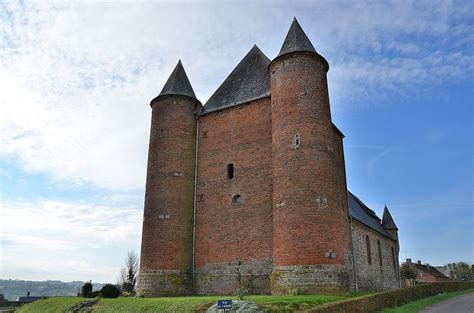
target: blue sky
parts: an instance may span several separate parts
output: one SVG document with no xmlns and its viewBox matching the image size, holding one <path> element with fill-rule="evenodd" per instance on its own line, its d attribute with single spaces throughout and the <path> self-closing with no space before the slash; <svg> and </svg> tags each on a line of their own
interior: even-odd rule
<svg viewBox="0 0 474 313">
<path fill-rule="evenodd" d="M 149 101 L 158 94 L 178 60 L 182 60 L 198 98 L 204 103 L 252 46 L 256 43 L 271 60 L 276 56 L 295 15 L 315 47 L 330 62 L 329 83 L 333 120 L 345 135 L 345 155 L 349 189 L 380 215 L 386 203 L 400 229 L 401 259 L 409 257 L 438 265 L 462 260 L 474 263 L 473 146 L 474 3 L 470 1 L 297 1 L 290 5 L 284 2 L 172 2 L 144 1 L 100 2 L 0 1 L 0 118 L 1 138 L 0 161 L 0 278 L 115 281 L 128 249 L 139 252 L 150 117 Z"/>
</svg>

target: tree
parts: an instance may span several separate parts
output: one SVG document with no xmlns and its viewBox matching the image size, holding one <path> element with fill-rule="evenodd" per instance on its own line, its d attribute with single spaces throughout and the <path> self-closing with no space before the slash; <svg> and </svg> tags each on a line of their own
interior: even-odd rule
<svg viewBox="0 0 474 313">
<path fill-rule="evenodd" d="M 460 262 L 456 263 L 452 263 L 448 264 L 448 266 L 450 270 L 450 278 L 454 280 L 458 280 L 463 281 L 470 280 L 473 278 L 472 275 L 471 267 L 465 262 Z"/>
<path fill-rule="evenodd" d="M 410 283 L 410 285 L 415 285 L 416 281 L 417 274 L 418 274 L 416 269 L 415 268 L 411 263 L 405 262 L 404 262 L 400 268 L 400 274 L 403 278 L 407 279 Z"/>
<path fill-rule="evenodd" d="M 129 250 L 127 254 L 126 262 L 124 267 L 122 267 L 118 281 L 121 287 L 123 292 L 125 292 L 131 295 L 135 295 L 135 290 L 139 267 L 139 259 L 137 254 L 133 250 Z"/>
<path fill-rule="evenodd" d="M 104 298 L 117 298 L 120 294 L 120 289 L 116 286 L 111 284 L 107 284 L 103 286 L 100 292 L 101 296 Z"/>
<path fill-rule="evenodd" d="M 82 297 L 87 297 L 90 292 L 92 292 L 93 288 L 91 281 L 88 282 L 87 282 L 82 286 L 81 293 Z"/>
</svg>

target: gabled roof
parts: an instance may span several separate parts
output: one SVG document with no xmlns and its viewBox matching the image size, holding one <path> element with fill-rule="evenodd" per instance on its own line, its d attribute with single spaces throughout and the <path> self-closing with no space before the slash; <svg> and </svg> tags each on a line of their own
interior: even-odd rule
<svg viewBox="0 0 474 313">
<path fill-rule="evenodd" d="M 398 230 L 398 229 L 388 209 L 386 205 L 385 204 L 382 220 L 382 225 L 385 229 L 390 230 Z"/>
<path fill-rule="evenodd" d="M 414 263 L 411 264 L 416 268 L 416 269 L 424 272 L 425 273 L 432 275 L 432 276 L 447 279 L 449 279 L 449 277 L 448 277 L 440 272 L 440 271 L 433 266 L 429 265 Z"/>
<path fill-rule="evenodd" d="M 253 47 L 218 88 L 206 103 L 203 108 L 201 114 L 214 111 L 246 102 L 270 95 L 270 79 L 267 71 L 270 61 L 266 55 L 255 45 Z"/>
<path fill-rule="evenodd" d="M 190 97 L 196 99 L 196 97 L 190 82 L 182 65 L 181 61 L 180 59 L 175 68 L 168 79 L 158 97 L 166 95 L 182 95 Z"/>
<path fill-rule="evenodd" d="M 396 240 L 382 227 L 382 223 L 381 219 L 377 216 L 375 212 L 366 206 L 359 198 L 354 195 L 349 191 L 347 191 L 348 197 L 349 215 L 354 219 L 365 225 L 370 228 L 371 228 L 384 236 L 393 240 Z"/>
<path fill-rule="evenodd" d="M 296 18 L 294 18 L 286 37 L 279 53 L 277 57 L 285 54 L 293 52 L 302 51 L 312 52 L 317 53 L 311 42 L 307 36 L 298 22 Z"/>
</svg>

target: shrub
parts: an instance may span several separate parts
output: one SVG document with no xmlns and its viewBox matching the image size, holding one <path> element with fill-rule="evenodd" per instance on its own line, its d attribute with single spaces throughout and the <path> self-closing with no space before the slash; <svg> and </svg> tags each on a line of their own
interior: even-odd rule
<svg viewBox="0 0 474 313">
<path fill-rule="evenodd" d="M 103 286 L 100 292 L 101 296 L 104 298 L 117 298 L 120 294 L 121 293 L 119 288 L 116 286 L 111 284 L 107 284 Z"/>
<path fill-rule="evenodd" d="M 344 300 L 323 305 L 307 311 L 309 312 L 322 313 L 350 312 L 357 313 L 378 312 L 385 308 L 398 306 L 412 301 L 442 293 L 469 289 L 474 287 L 474 282 L 441 282 L 437 283 L 427 284 L 387 291 L 365 296 Z"/>
<path fill-rule="evenodd" d="M 81 293 L 82 297 L 87 297 L 89 292 L 92 292 L 93 287 L 91 282 L 89 282 L 91 281 L 87 282 L 82 286 Z"/>
<path fill-rule="evenodd" d="M 99 296 L 100 296 L 100 291 L 92 291 L 88 293 L 87 296 L 89 298 L 95 298 Z"/>
</svg>

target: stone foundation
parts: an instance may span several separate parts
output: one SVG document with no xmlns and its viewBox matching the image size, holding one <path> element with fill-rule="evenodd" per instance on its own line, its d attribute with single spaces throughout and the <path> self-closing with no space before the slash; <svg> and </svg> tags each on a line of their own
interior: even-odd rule
<svg viewBox="0 0 474 313">
<path fill-rule="evenodd" d="M 172 296 L 191 295 L 192 293 L 192 281 L 191 272 L 187 272 L 176 270 L 149 270 L 147 271 L 140 271 L 138 281 L 137 294 L 141 296 L 148 297 Z"/>
<path fill-rule="evenodd" d="M 271 293 L 276 295 L 287 294 L 334 294 L 343 293 L 349 291 L 352 279 L 350 270 L 346 269 L 346 267 L 341 265 L 294 265 L 290 266 L 275 266 L 271 276 Z"/>
<path fill-rule="evenodd" d="M 270 276 L 272 269 L 272 261 L 270 259 L 263 261 L 256 261 L 258 260 L 212 264 L 208 264 L 203 267 L 196 269 L 195 282 L 195 290 L 196 294 L 235 294 L 239 288 L 238 276 L 240 272 L 240 277 L 241 281 L 240 286 L 249 290 L 250 294 L 270 294 Z"/>
</svg>

